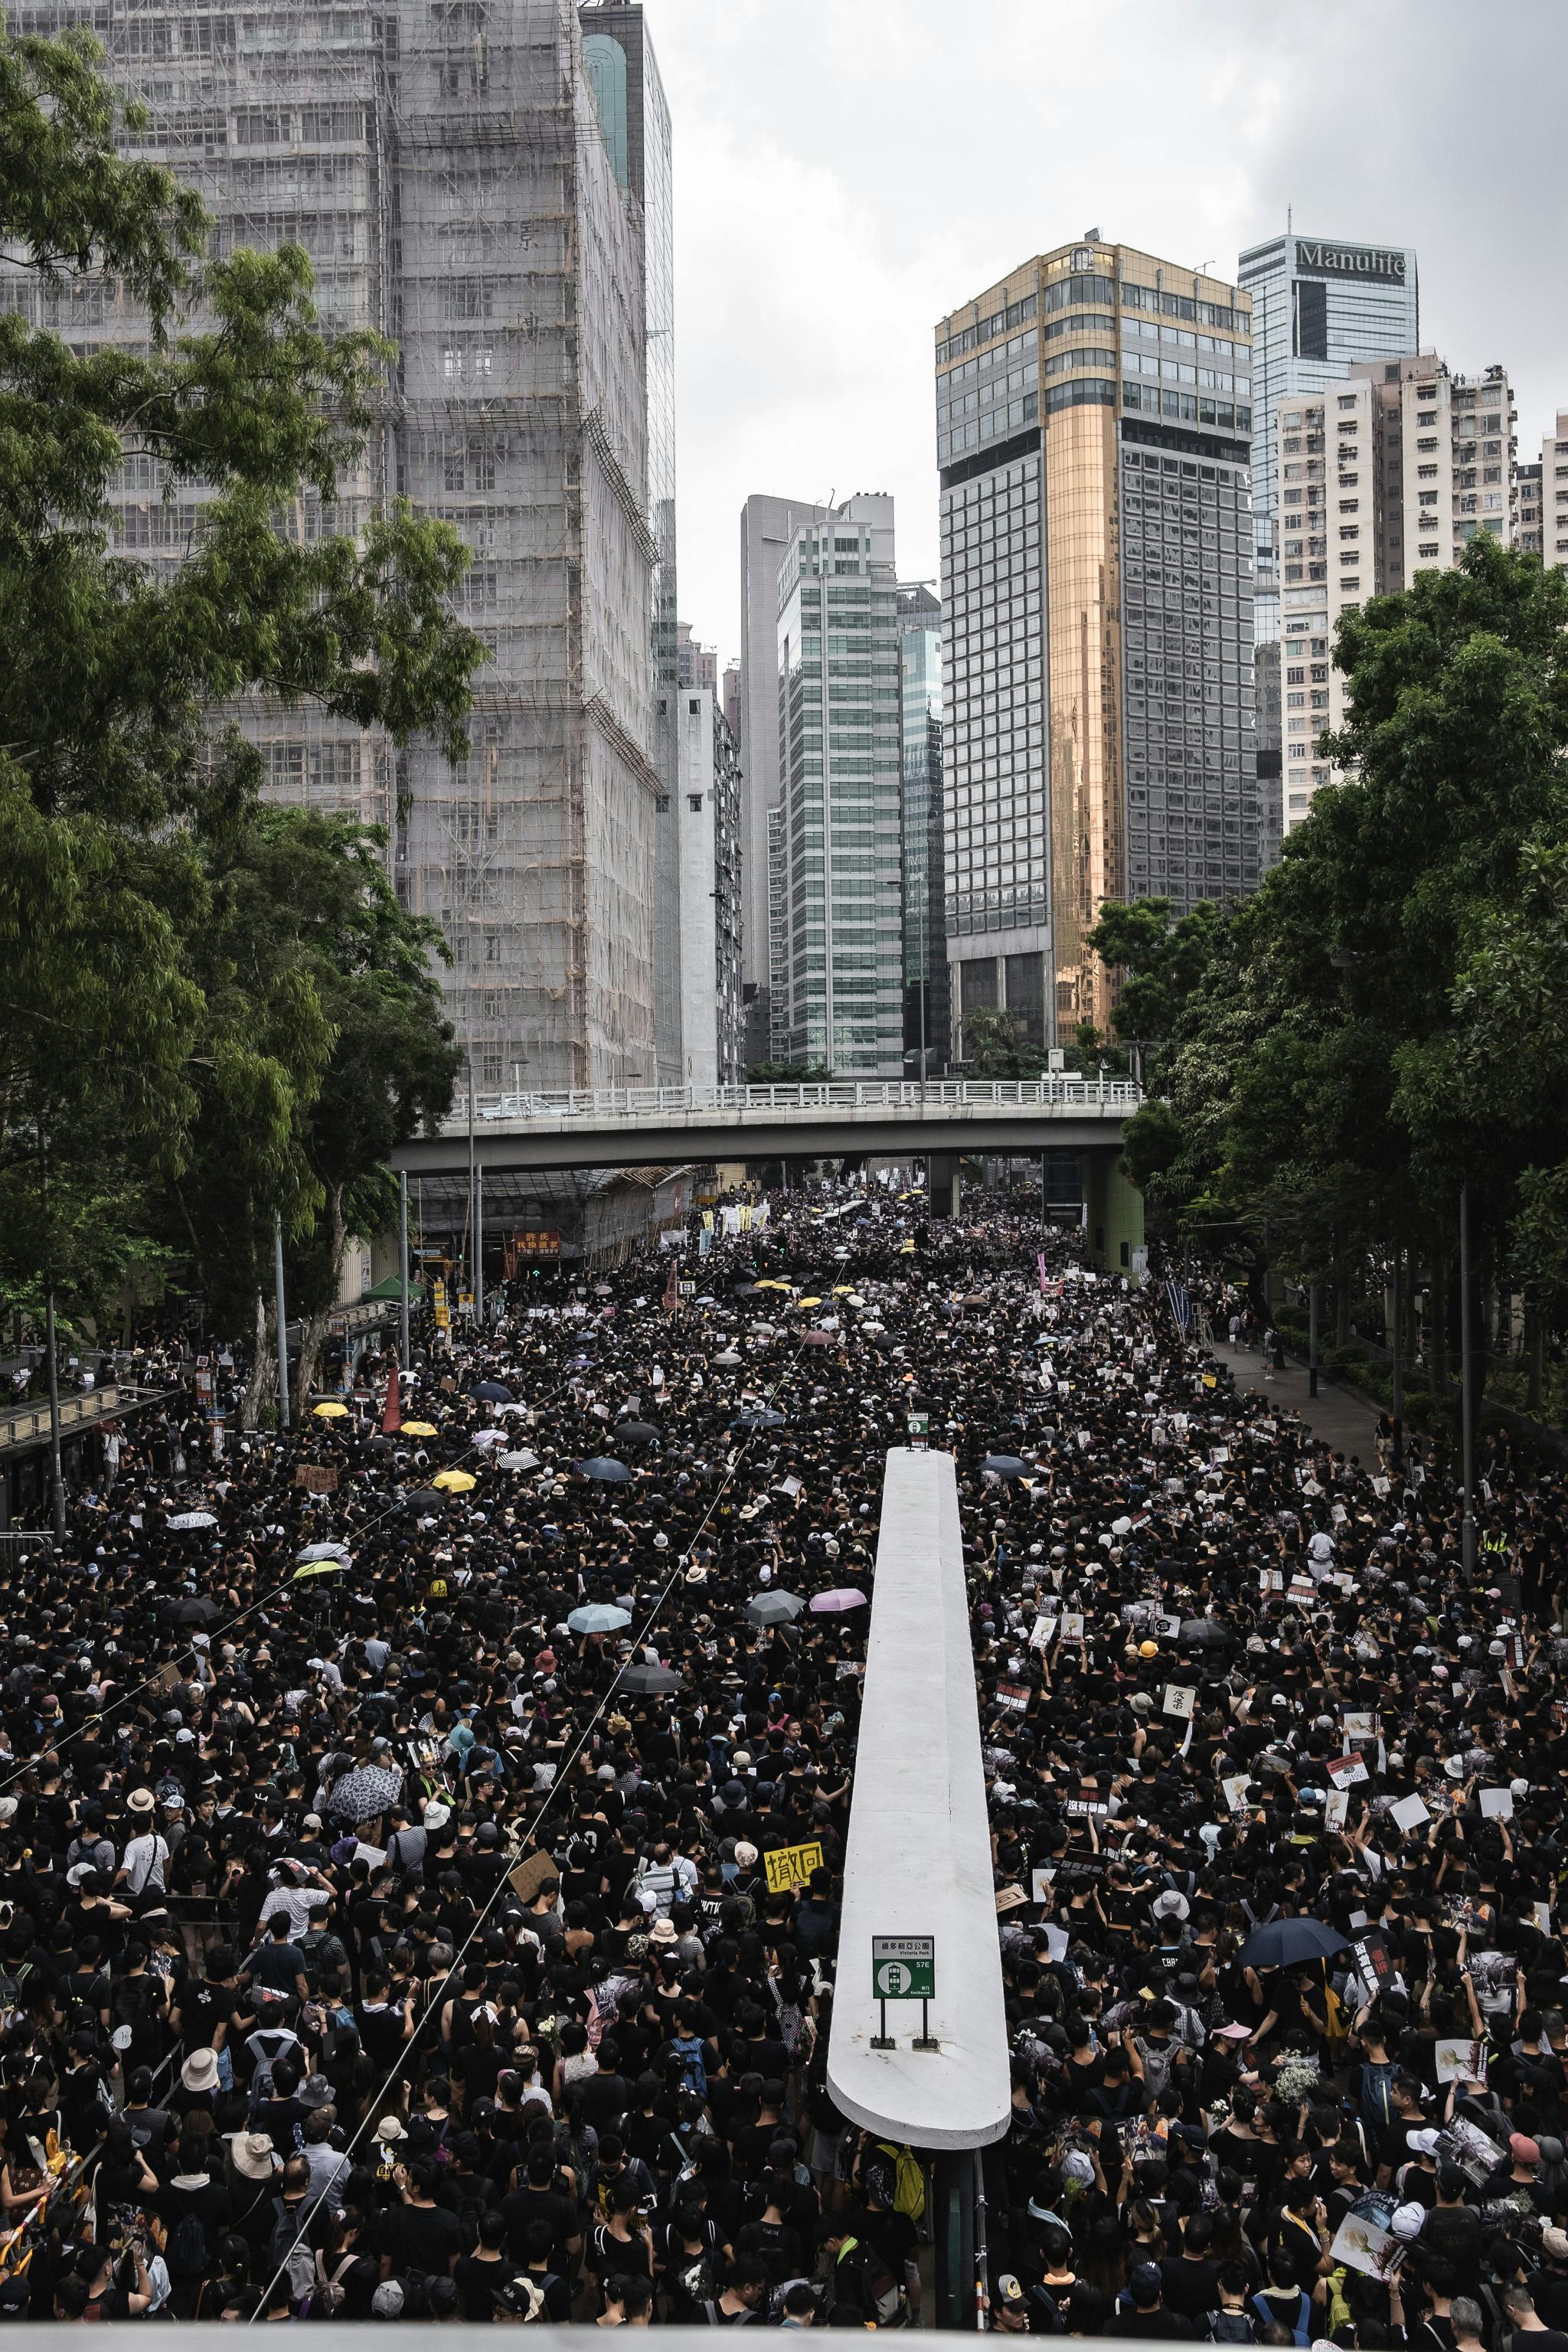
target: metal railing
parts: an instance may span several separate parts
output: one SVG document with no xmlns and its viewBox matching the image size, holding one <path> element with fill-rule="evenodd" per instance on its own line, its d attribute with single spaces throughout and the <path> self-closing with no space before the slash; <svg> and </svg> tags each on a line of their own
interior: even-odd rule
<svg viewBox="0 0 1568 2352">
<path fill-rule="evenodd" d="M 660 1122 L 695 1118 L 748 1118 L 805 1113 L 826 1115 L 900 1112 L 916 1115 L 1006 1110 L 1126 1116 L 1144 1099 L 1139 1085 L 1122 1077 L 1054 1072 L 1029 1079 L 845 1080 L 757 1085 L 509 1092 L 475 1097 L 473 1114 L 476 1124 L 580 1121 L 585 1123 Z M 469 1112 L 466 1102 L 443 1121 L 447 1135 L 466 1132 Z"/>
</svg>

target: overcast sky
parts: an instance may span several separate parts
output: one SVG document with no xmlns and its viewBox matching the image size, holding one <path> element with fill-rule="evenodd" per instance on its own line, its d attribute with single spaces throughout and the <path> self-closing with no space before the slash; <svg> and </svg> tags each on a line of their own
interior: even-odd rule
<svg viewBox="0 0 1568 2352">
<path fill-rule="evenodd" d="M 1285 227 L 1349 241 L 1414 244 L 1419 256 L 1423 340 L 1465 373 L 1501 360 L 1517 391 L 1521 459 L 1534 457 L 1559 401 L 1568 408 L 1568 176 L 1562 168 L 1568 5 L 1555 0 L 1385 0 L 1352 6 L 1306 0 L 645 0 L 675 122 L 680 609 L 701 640 L 738 653 L 738 513 L 752 490 L 813 499 L 877 488 L 896 494 L 900 572 L 910 579 L 937 572 L 931 331 L 937 318 L 1026 258 L 1094 227 L 1159 256 L 1233 276 L 1237 250 Z"/>
</svg>

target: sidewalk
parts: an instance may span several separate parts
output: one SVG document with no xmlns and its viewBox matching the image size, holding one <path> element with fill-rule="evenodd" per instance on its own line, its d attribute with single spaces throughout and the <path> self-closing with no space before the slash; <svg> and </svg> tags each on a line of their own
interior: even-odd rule
<svg viewBox="0 0 1568 2352">
<path fill-rule="evenodd" d="M 1376 1467 L 1375 1431 L 1378 1410 L 1359 1396 L 1321 1375 L 1318 1398 L 1310 1398 L 1307 1368 L 1287 1360 L 1286 1368 L 1264 1381 L 1262 1349 L 1235 1349 L 1216 1339 L 1212 1352 L 1234 1372 L 1239 1391 L 1254 1391 L 1269 1399 L 1274 1406 L 1298 1415 L 1310 1429 L 1337 1452 L 1358 1455 L 1363 1466 Z"/>
</svg>

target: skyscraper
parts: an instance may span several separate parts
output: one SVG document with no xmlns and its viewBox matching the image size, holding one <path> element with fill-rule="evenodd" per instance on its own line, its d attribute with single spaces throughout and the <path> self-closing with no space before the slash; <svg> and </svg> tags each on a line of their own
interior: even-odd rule
<svg viewBox="0 0 1568 2352">
<path fill-rule="evenodd" d="M 1493 364 L 1477 380 L 1455 375 L 1431 352 L 1358 363 L 1320 394 L 1284 395 L 1275 412 L 1280 475 L 1281 671 L 1285 832 L 1305 820 L 1317 787 L 1342 778 L 1318 753 L 1320 737 L 1342 724 L 1347 680 L 1330 662 L 1333 633 L 1342 614 L 1374 596 L 1406 589 L 1421 571 L 1451 565 L 1464 546 L 1482 532 L 1512 545 L 1520 529 L 1513 403 L 1505 369 Z"/>
<path fill-rule="evenodd" d="M 674 720 L 678 675 L 673 148 L 668 109 L 641 0 L 584 0 L 578 10 L 584 62 L 617 184 L 626 197 L 641 266 L 644 325 L 648 520 L 656 544 L 650 582 L 649 654 L 654 704 L 652 752 L 661 788 L 655 803 L 653 918 L 655 1046 L 660 1081 L 678 1082 L 681 1065 L 679 866 L 682 849 L 674 804 L 680 772 L 681 743 Z"/>
<path fill-rule="evenodd" d="M 710 687 L 685 685 L 679 693 L 676 715 L 682 758 L 675 815 L 679 844 L 679 940 L 683 1065 L 680 1083 L 696 1087 L 735 1083 L 741 1076 L 742 1015 L 741 989 L 740 803 L 738 745 Z"/>
<path fill-rule="evenodd" d="M 1280 399 L 1289 394 L 1318 393 L 1346 374 L 1354 362 L 1416 352 L 1420 349 L 1417 259 L 1413 248 L 1301 236 L 1290 231 L 1241 253 L 1237 276 L 1252 300 L 1252 486 L 1256 553 L 1255 638 L 1260 647 L 1279 636 L 1275 416 Z"/>
<path fill-rule="evenodd" d="M 757 1065 L 774 1058 L 770 976 L 781 909 L 773 900 L 770 820 L 776 834 L 780 791 L 778 711 L 778 570 L 799 526 L 823 511 L 820 503 L 755 494 L 748 498 L 741 514 L 742 631 L 739 696 L 742 779 L 742 934 L 743 993 L 746 1010 L 745 1061 Z"/>
<path fill-rule="evenodd" d="M 900 875 L 900 635 L 892 499 L 858 494 L 796 530 L 777 572 L 777 737 L 782 791 L 772 835 L 778 915 L 773 1013 L 774 1052 L 789 1061 L 826 1066 L 835 1076 L 903 1076 L 903 972 Z"/>
<path fill-rule="evenodd" d="M 905 1068 L 914 1076 L 940 1075 L 947 1061 L 949 1033 L 943 881 L 942 605 L 927 588 L 919 585 L 900 592 L 901 820 L 904 941 Z"/>
<path fill-rule="evenodd" d="M 87 0 L 32 0 L 12 29 L 52 33 L 81 22 L 106 41 L 110 75 L 144 111 L 126 147 L 195 185 L 216 217 L 215 250 L 301 241 L 315 262 L 322 324 L 378 329 L 399 346 L 395 397 L 329 520 L 308 494 L 287 523 L 304 535 L 353 525 L 395 493 L 452 521 L 475 550 L 463 607 L 494 656 L 477 679 L 469 758 L 455 764 L 423 740 L 399 754 L 381 737 L 304 709 L 249 705 L 235 715 L 260 751 L 272 793 L 384 823 L 399 894 L 444 929 L 456 961 L 444 984 L 479 1087 L 509 1086 L 520 1066 L 531 1086 L 647 1083 L 654 1077 L 653 927 L 656 798 L 649 618 L 660 545 L 649 520 L 643 234 L 637 202 L 616 175 L 584 68 L 577 17 L 568 0 L 396 0 L 373 15 L 341 0 L 303 10 L 269 0 L 242 16 L 196 12 L 184 0 L 103 11 Z M 27 272 L 0 266 L 5 304 L 100 348 L 143 339 L 147 324 L 120 280 L 106 278 L 50 294 Z M 172 565 L 201 516 L 199 488 L 166 504 L 158 467 L 140 457 L 124 467 L 113 500 L 116 545 L 140 561 Z"/>
<path fill-rule="evenodd" d="M 1252 715 L 1249 306 L 1229 284 L 1101 238 L 1097 231 L 1023 266 L 937 326 L 935 358 L 945 614 L 946 922 L 954 1027 L 977 1005 L 1006 1005 L 1047 1042 L 1086 1019 L 1107 1024 L 1110 987 L 1086 939 L 1108 897 L 1167 895 L 1179 908 L 1255 887 L 1260 865 Z"/>
</svg>

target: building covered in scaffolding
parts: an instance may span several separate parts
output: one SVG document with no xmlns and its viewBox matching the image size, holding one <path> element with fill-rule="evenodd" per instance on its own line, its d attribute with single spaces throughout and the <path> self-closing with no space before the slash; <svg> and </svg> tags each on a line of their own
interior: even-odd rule
<svg viewBox="0 0 1568 2352">
<path fill-rule="evenodd" d="M 648 257 L 642 194 L 603 120 L 574 7 L 563 0 L 267 0 L 244 7 L 186 0 L 29 0 L 10 19 L 17 32 L 88 26 L 104 45 L 112 75 L 144 110 L 131 145 L 196 186 L 215 218 L 216 251 L 299 242 L 313 258 L 322 325 L 381 331 L 399 351 L 385 415 L 330 511 L 310 494 L 284 522 L 302 537 L 355 526 L 394 496 L 452 522 L 474 551 L 462 615 L 489 646 L 463 761 L 418 739 L 405 750 L 312 709 L 253 704 L 237 716 L 262 755 L 271 793 L 384 825 L 399 896 L 437 922 L 452 948 L 448 1001 L 480 1089 L 650 1084 L 679 1048 L 655 1039 L 658 823 L 671 789 L 673 745 L 660 772 L 654 685 L 662 631 L 674 681 L 673 409 L 656 498 L 650 494 Z M 119 280 L 81 279 L 56 298 L 10 269 L 0 298 L 83 349 L 145 336 L 145 320 Z M 200 520 L 199 491 L 166 500 L 155 461 L 139 456 L 122 467 L 114 496 L 120 545 L 148 562 L 174 563 Z M 652 58 L 638 48 L 639 97 Z"/>
</svg>

